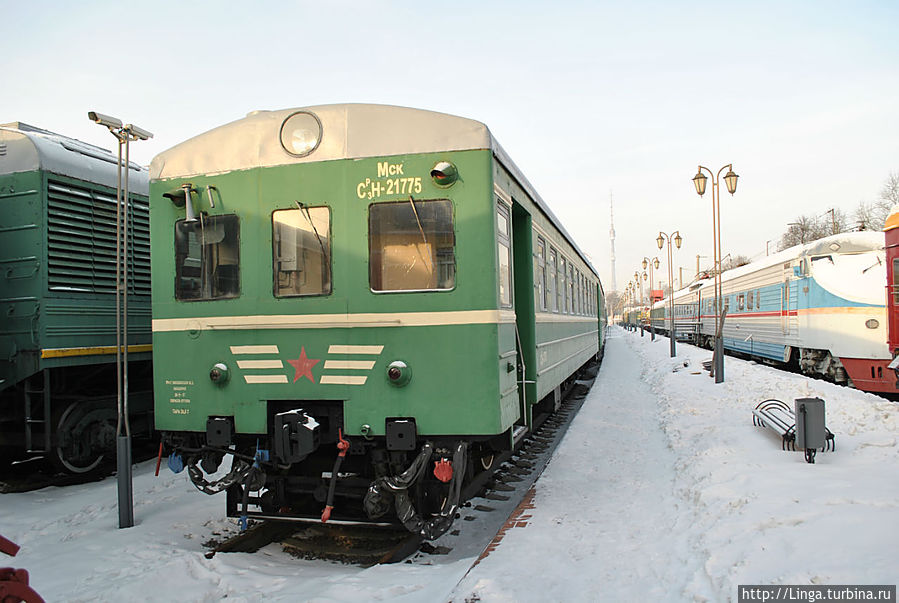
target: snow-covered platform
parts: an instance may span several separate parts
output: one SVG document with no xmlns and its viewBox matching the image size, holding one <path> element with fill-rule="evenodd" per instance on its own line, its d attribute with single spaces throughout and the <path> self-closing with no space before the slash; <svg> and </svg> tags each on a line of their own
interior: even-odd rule
<svg viewBox="0 0 899 603">
<path fill-rule="evenodd" d="M 895 584 L 899 578 L 896 560 L 899 520 L 899 405 L 868 394 L 727 357 L 724 383 L 716 385 L 700 367 L 710 352 L 679 343 L 676 358 L 668 358 L 668 340 L 615 329 L 611 331 L 606 356 L 595 385 L 535 488 L 530 507 L 494 550 L 472 568 L 478 554 L 461 554 L 464 535 L 484 537 L 487 521 L 458 521 L 462 536 L 445 536 L 436 544 L 456 547 L 449 555 L 419 555 L 407 563 L 363 569 L 333 563 L 296 560 L 272 544 L 255 554 L 221 554 L 206 560 L 202 543 L 217 533 L 234 532 L 234 522 L 223 517 L 223 499 L 199 494 L 183 474 L 153 477 L 153 461 L 134 468 L 135 528 L 117 530 L 115 478 L 98 483 L 0 496 L 0 533 L 22 546 L 18 556 L 0 563 L 29 570 L 33 587 L 49 601 L 211 601 L 225 598 L 235 601 L 537 601 L 734 600 L 738 584 Z M 791 401 L 796 397 L 821 397 L 827 404 L 827 426 L 837 435 L 837 452 L 819 454 L 814 465 L 805 463 L 802 452 L 782 452 L 779 435 L 753 424 L 751 410 L 765 397 Z"/>
<path fill-rule="evenodd" d="M 738 584 L 895 584 L 899 576 L 896 554 L 899 532 L 899 405 L 875 396 L 730 357 L 725 359 L 725 383 L 717 384 L 700 365 L 712 352 L 678 343 L 676 359 L 669 356 L 669 339 L 616 329 L 612 330 L 603 366 L 588 399 L 542 477 L 538 481 L 527 527 L 509 530 L 500 548 L 479 563 L 456 588 L 454 600 L 478 597 L 483 601 L 636 601 L 735 600 Z M 815 465 L 806 464 L 802 452 L 783 452 L 778 434 L 753 424 L 751 411 L 762 399 L 777 398 L 789 402 L 801 397 L 820 397 L 826 401 L 828 427 L 838 436 L 837 452 L 818 454 Z"/>
</svg>

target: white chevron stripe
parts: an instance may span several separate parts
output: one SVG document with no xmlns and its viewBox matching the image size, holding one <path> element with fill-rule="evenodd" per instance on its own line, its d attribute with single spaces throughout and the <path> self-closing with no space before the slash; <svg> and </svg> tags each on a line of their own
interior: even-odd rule
<svg viewBox="0 0 899 603">
<path fill-rule="evenodd" d="M 288 383 L 288 379 L 286 375 L 245 375 L 244 377 L 247 384 L 281 383 Z"/>
<path fill-rule="evenodd" d="M 326 360 L 323 368 L 326 370 L 332 369 L 337 370 L 337 369 L 350 370 L 370 370 L 375 366 L 375 361 L 354 361 L 332 360 Z"/>
<path fill-rule="evenodd" d="M 237 362 L 238 367 L 242 369 L 279 369 L 283 368 L 283 363 L 279 360 L 243 360 Z"/>
<path fill-rule="evenodd" d="M 330 345 L 328 352 L 330 354 L 349 354 L 372 355 L 377 355 L 381 353 L 384 346 L 380 345 Z"/>
<path fill-rule="evenodd" d="M 320 384 L 349 385 L 364 385 L 367 379 L 366 376 L 331 375 L 323 375 L 320 380 Z"/>
<path fill-rule="evenodd" d="M 240 346 L 230 346 L 231 353 L 236 355 L 241 354 L 278 354 L 279 350 L 277 345 L 244 345 Z"/>
</svg>

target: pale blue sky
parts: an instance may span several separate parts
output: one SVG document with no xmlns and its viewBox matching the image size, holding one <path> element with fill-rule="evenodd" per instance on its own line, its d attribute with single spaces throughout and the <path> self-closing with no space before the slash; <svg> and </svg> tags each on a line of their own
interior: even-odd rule
<svg viewBox="0 0 899 603">
<path fill-rule="evenodd" d="M 899 2 L 695 2 L 197 2 L 155 1 L 136 6 L 107 1 L 65 2 L 0 0 L 4 23 L 3 82 L 0 122 L 20 120 L 110 148 L 113 137 L 85 118 L 89 109 L 111 114 L 153 131 L 153 141 L 132 144 L 132 158 L 146 164 L 160 150 L 252 111 L 337 102 L 372 102 L 418 107 L 478 119 L 490 129 L 593 260 L 609 290 L 609 192 L 614 193 L 618 287 L 622 288 L 645 255 L 657 254 L 657 232 L 679 230 L 685 239 L 674 265 L 695 270 L 696 254 L 711 255 L 711 200 L 696 196 L 691 180 L 699 162 L 715 170 L 730 162 L 741 177 L 737 194 L 722 196 L 723 252 L 756 256 L 799 214 L 821 214 L 833 206 L 851 212 L 860 201 L 873 201 L 890 171 L 899 170 Z"/>
</svg>

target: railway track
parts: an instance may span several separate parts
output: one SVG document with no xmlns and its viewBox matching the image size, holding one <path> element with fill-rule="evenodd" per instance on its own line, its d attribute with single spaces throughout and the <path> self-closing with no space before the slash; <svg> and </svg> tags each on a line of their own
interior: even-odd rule
<svg viewBox="0 0 899 603">
<path fill-rule="evenodd" d="M 522 511 L 532 507 L 533 487 L 584 401 L 598 369 L 597 365 L 587 370 L 588 379 L 575 381 L 557 410 L 546 418 L 535 432 L 524 438 L 516 450 L 498 459 L 497 469 L 481 487 L 478 493 L 462 507 L 452 530 L 434 542 L 425 542 L 417 535 L 411 534 L 401 527 L 304 523 L 270 520 L 256 523 L 244 532 L 221 540 L 214 539 L 207 542 L 207 559 L 222 553 L 242 552 L 251 554 L 272 543 L 279 543 L 285 552 L 299 558 L 327 560 L 367 567 L 372 565 L 404 561 L 425 564 L 432 563 L 435 556 L 448 556 L 451 560 L 475 557 L 479 561 L 497 547 L 506 531 L 522 524 Z"/>
</svg>

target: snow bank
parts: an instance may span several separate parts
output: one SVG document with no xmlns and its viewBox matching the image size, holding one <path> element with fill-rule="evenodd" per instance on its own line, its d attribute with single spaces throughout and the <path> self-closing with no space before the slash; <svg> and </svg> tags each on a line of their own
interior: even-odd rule
<svg viewBox="0 0 899 603">
<path fill-rule="evenodd" d="M 733 358 L 726 358 L 725 383 L 716 385 L 707 373 L 693 374 L 710 352 L 679 345 L 677 362 L 669 358 L 667 340 L 651 344 L 648 337 L 628 336 L 626 340 L 643 357 L 647 381 L 659 398 L 660 422 L 675 455 L 676 487 L 680 498 L 697 506 L 695 529 L 705 561 L 704 570 L 722 598 L 733 597 L 737 584 L 895 584 L 899 575 L 895 554 L 899 546 L 899 406 L 880 397 Z M 782 452 L 780 437 L 772 431 L 752 424 L 750 410 L 767 397 L 780 399 L 791 405 L 798 397 L 819 397 L 825 400 L 827 426 L 836 436 L 836 452 L 818 454 L 815 465 L 805 464 L 802 452 Z M 690 369 L 682 367 L 682 359 L 690 361 Z"/>
</svg>

